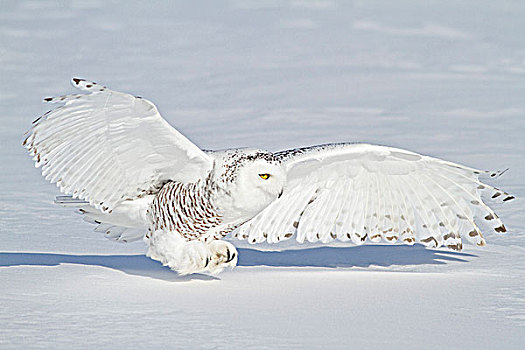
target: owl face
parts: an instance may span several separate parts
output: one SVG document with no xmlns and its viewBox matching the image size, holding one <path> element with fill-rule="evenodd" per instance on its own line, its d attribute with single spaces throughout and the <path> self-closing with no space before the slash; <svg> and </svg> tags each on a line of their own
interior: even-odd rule
<svg viewBox="0 0 525 350">
<path fill-rule="evenodd" d="M 282 195 L 286 180 L 286 175 L 284 170 L 280 163 L 276 161 L 271 153 L 258 150 L 248 152 L 244 149 L 242 153 L 229 150 L 223 156 L 220 162 L 215 165 L 215 171 L 217 178 L 217 182 L 222 190 L 226 194 L 218 205 L 223 211 L 222 216 L 240 216 L 248 220 L 257 214 Z"/>
<path fill-rule="evenodd" d="M 235 207 L 252 215 L 256 215 L 282 194 L 286 181 L 286 176 L 284 171 L 280 164 L 271 162 L 264 159 L 256 159 L 258 160 L 249 161 L 239 168 L 237 177 L 233 183 L 231 194 L 234 201 Z"/>
</svg>

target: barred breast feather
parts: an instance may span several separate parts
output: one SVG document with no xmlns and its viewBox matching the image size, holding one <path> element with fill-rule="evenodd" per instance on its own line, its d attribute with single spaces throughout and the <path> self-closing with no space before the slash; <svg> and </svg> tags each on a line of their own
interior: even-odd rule
<svg viewBox="0 0 525 350">
<path fill-rule="evenodd" d="M 222 223 L 221 217 L 212 202 L 211 197 L 213 189 L 208 181 L 199 181 L 195 183 L 182 184 L 184 183 L 170 181 L 162 187 L 161 191 L 156 195 L 148 212 L 152 224 L 151 230 L 175 231 L 188 240 L 222 238 L 223 236 L 218 237 L 208 236 L 209 231 Z"/>
</svg>

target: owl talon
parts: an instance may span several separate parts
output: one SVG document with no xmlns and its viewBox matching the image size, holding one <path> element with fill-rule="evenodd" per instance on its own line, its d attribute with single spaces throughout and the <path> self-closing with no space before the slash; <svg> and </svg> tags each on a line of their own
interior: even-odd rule
<svg viewBox="0 0 525 350">
<path fill-rule="evenodd" d="M 226 263 L 231 261 L 233 258 L 230 258 L 230 251 L 227 247 L 226 250 Z"/>
<path fill-rule="evenodd" d="M 230 255 L 229 250 L 228 252 L 228 258 L 226 262 L 227 263 L 228 263 L 234 259 L 235 259 L 236 255 L 235 253 L 231 254 L 231 258 Z"/>
<path fill-rule="evenodd" d="M 209 265 L 207 269 L 210 273 L 215 274 L 221 272 L 224 268 L 229 267 L 235 267 L 237 263 L 237 252 L 235 247 L 230 243 L 224 241 L 218 240 L 214 240 L 208 244 L 208 249 L 212 254 L 212 258 Z"/>
</svg>

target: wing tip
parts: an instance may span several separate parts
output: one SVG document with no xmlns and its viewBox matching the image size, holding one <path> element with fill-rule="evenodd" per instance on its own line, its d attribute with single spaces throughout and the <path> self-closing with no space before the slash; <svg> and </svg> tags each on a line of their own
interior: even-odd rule
<svg viewBox="0 0 525 350">
<path fill-rule="evenodd" d="M 83 91 L 92 92 L 101 92 L 107 90 L 107 86 L 103 86 L 91 81 L 81 78 L 75 78 L 77 77 L 71 79 L 71 85 L 76 88 Z M 72 100 L 81 98 L 84 94 L 78 94 L 74 95 L 65 95 L 54 97 L 47 97 L 43 98 L 43 103 L 66 103 Z M 44 115 L 47 115 L 50 111 Z"/>
<path fill-rule="evenodd" d="M 487 174 L 492 178 L 499 178 L 501 176 L 511 168 L 507 168 L 503 170 L 493 171 L 492 172 L 488 171 Z"/>
<path fill-rule="evenodd" d="M 91 91 L 89 92 L 98 91 L 103 91 L 107 89 L 107 87 L 98 84 L 92 81 L 87 80 L 82 78 L 75 77 L 71 79 L 71 83 L 74 87 L 84 91 Z"/>
</svg>

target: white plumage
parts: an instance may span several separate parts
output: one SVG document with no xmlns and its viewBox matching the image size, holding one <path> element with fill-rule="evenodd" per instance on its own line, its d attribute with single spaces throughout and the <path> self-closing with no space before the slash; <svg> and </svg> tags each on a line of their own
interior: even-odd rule
<svg viewBox="0 0 525 350">
<path fill-rule="evenodd" d="M 298 242 L 328 242 L 335 239 L 361 244 L 368 239 L 375 242 L 382 240 L 393 243 L 400 239 L 407 244 L 413 244 L 417 241 L 437 247 L 443 245 L 461 251 L 461 237 L 466 237 L 477 245 L 486 244 L 474 219 L 475 214 L 479 214 L 499 232 L 507 231 L 499 218 L 482 200 L 481 193 L 488 190 L 490 194 L 508 201 L 514 197 L 477 180 L 480 175 L 493 176 L 500 174 L 480 171 L 437 159 L 394 148 L 362 144 L 339 144 L 319 146 L 277 153 L 287 171 L 287 185 L 285 195 L 270 204 L 263 212 L 241 227 L 236 235 L 253 243 L 265 240 L 273 243 L 296 236 Z"/>
<path fill-rule="evenodd" d="M 482 171 L 396 148 L 363 144 L 341 144 L 323 145 L 272 153 L 260 150 L 242 149 L 219 151 L 202 151 L 165 121 L 152 103 L 144 99 L 111 90 L 89 81 L 73 78 L 73 85 L 88 93 L 45 99 L 61 105 L 36 120 L 24 143 L 47 179 L 58 186 L 67 196 L 57 197 L 57 203 L 78 207 L 88 221 L 98 224 L 96 230 L 115 240 L 130 241 L 144 237 L 149 246 L 148 255 L 182 274 L 205 271 L 216 273 L 228 266 L 236 266 L 237 252 L 233 245 L 219 239 L 234 231 L 234 236 L 255 243 L 264 241 L 275 243 L 295 237 L 298 242 L 328 242 L 336 239 L 361 244 L 367 241 L 414 244 L 421 241 L 424 245 L 462 250 L 462 236 L 481 247 L 486 243 L 476 222 L 487 222 L 496 232 L 507 232 L 497 215 L 483 202 L 482 193 L 496 200 L 509 201 L 515 197 L 480 181 L 483 176 L 496 178 L 501 172 Z"/>
<path fill-rule="evenodd" d="M 51 183 L 57 183 L 61 191 L 79 198 L 87 199 L 92 206 L 105 212 L 109 212 L 126 198 L 134 198 L 153 189 L 158 184 L 168 180 L 187 182 L 196 181 L 211 169 L 213 160 L 166 122 L 151 102 L 134 96 L 113 91 L 94 83 L 79 79 L 73 79 L 73 85 L 91 93 L 44 99 L 47 102 L 63 104 L 36 120 L 31 134 L 25 142 L 35 157 L 37 167 L 42 167 L 42 173 Z"/>
</svg>

